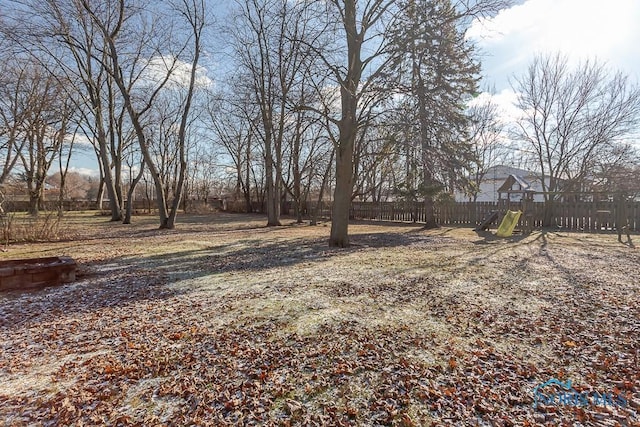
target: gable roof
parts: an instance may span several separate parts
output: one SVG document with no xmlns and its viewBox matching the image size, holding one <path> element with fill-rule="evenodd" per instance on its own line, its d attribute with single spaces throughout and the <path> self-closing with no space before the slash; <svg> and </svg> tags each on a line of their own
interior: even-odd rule
<svg viewBox="0 0 640 427">
<path fill-rule="evenodd" d="M 522 177 L 514 174 L 510 174 L 507 178 L 503 184 L 498 188 L 498 192 L 505 192 L 503 193 L 516 192 L 531 191 L 531 185 Z M 513 189 L 514 184 L 518 184 L 519 189 Z"/>
<path fill-rule="evenodd" d="M 487 169 L 486 173 L 484 174 L 485 178 L 502 180 L 506 179 L 510 175 L 515 175 L 521 177 L 526 177 L 530 178 L 539 176 L 536 172 L 511 166 L 503 165 L 497 165 L 491 167 Z"/>
</svg>

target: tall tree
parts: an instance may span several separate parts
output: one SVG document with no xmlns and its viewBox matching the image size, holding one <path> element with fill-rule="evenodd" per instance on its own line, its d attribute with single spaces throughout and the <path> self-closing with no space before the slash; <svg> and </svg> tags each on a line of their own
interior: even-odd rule
<svg viewBox="0 0 640 427">
<path fill-rule="evenodd" d="M 77 103 L 76 108 L 82 117 L 81 122 L 83 132 L 94 146 L 101 173 L 101 188 L 105 188 L 109 199 L 112 221 L 122 220 L 122 197 L 121 190 L 122 154 L 125 142 L 122 135 L 125 112 L 117 95 L 117 88 L 113 79 L 107 72 L 108 59 L 106 46 L 94 21 L 81 0 L 52 0 L 36 1 L 28 0 L 24 2 L 13 2 L 15 6 L 14 19 L 18 21 L 16 43 L 47 67 L 53 64 L 70 84 L 61 87 L 65 96 Z M 106 21 L 116 16 L 110 13 L 114 6 L 114 2 L 107 2 L 96 13 L 101 13 Z"/>
<path fill-rule="evenodd" d="M 0 186 L 5 182 L 12 172 L 26 143 L 25 122 L 30 105 L 24 100 L 29 98 L 28 86 L 30 83 L 28 63 L 22 60 L 8 59 L 0 62 L 0 152 L 2 156 L 2 162 L 0 172 Z"/>
<path fill-rule="evenodd" d="M 234 24 L 234 50 L 240 64 L 246 71 L 246 89 L 259 110 L 260 120 L 255 130 L 263 145 L 268 226 L 280 225 L 280 208 L 283 185 L 283 155 L 286 142 L 287 130 L 291 122 L 299 118 L 301 113 L 292 111 L 300 93 L 299 87 L 303 81 L 311 77 L 306 72 L 309 62 L 309 52 L 305 45 L 318 36 L 317 28 L 311 25 L 313 21 L 308 17 L 312 3 L 281 0 L 245 0 L 240 5 L 241 9 Z"/>
<path fill-rule="evenodd" d="M 207 11 L 204 0 L 181 0 L 180 4 L 176 6 L 176 10 L 183 18 L 190 32 L 190 37 L 192 44 L 192 53 L 188 81 L 188 87 L 184 101 L 178 132 L 178 136 L 180 167 L 178 174 L 175 192 L 168 219 L 164 225 L 168 228 L 174 228 L 178 210 L 184 190 L 187 168 L 187 142 L 189 121 L 193 103 L 198 73 L 197 73 L 199 61 L 203 47 L 203 43 L 202 38 L 204 29 L 207 24 Z"/>
<path fill-rule="evenodd" d="M 208 103 L 208 122 L 215 139 L 215 143 L 221 146 L 224 152 L 231 162 L 230 167 L 234 172 L 235 183 L 233 192 L 236 198 L 243 197 L 246 212 L 253 212 L 251 185 L 252 178 L 255 174 L 254 167 L 256 154 L 255 141 L 258 137 L 253 123 L 258 115 L 257 108 L 249 101 L 250 99 L 236 93 L 234 98 L 231 93 L 224 97 L 227 102 L 222 102 L 213 97 Z"/>
<path fill-rule="evenodd" d="M 317 49 L 340 90 L 340 116 L 330 121 L 339 129 L 336 144 L 336 171 L 331 233 L 329 242 L 330 246 L 344 247 L 349 245 L 348 222 L 354 182 L 354 148 L 359 134 L 366 132 L 371 115 L 365 112 L 390 95 L 389 87 L 381 84 L 380 78 L 393 75 L 393 65 L 402 62 L 399 58 L 405 55 L 407 47 L 411 48 L 418 43 L 406 38 L 407 45 L 402 46 L 394 42 L 390 29 L 396 27 L 395 33 L 403 34 L 400 28 L 406 24 L 409 34 L 420 40 L 420 18 L 431 23 L 425 13 L 413 13 L 407 8 L 412 3 L 377 0 L 360 1 L 354 0 L 332 0 L 326 3 L 328 19 L 338 23 L 342 36 L 337 38 L 335 48 L 328 52 Z M 477 1 L 459 0 L 454 4 L 455 13 L 450 14 L 454 21 L 451 25 L 467 25 L 472 17 L 490 14 L 509 4 L 509 0 L 481 0 Z M 434 130 L 428 126 L 423 126 L 424 133 L 433 132 L 422 140 L 431 143 L 436 140 Z M 438 62 L 428 63 L 429 58 L 425 57 L 424 67 L 439 68 Z M 425 168 L 424 181 L 431 182 L 430 169 Z M 435 2 L 418 2 L 426 7 Z M 426 100 L 429 94 L 425 93 L 421 97 Z M 423 90 L 429 89 L 426 81 Z M 425 124 L 429 124 L 425 113 Z M 411 75 L 420 76 L 419 72 Z"/>
<path fill-rule="evenodd" d="M 61 91 L 59 80 L 38 64 L 32 63 L 27 66 L 28 83 L 25 87 L 26 92 L 21 95 L 21 99 L 24 104 L 24 117 L 21 132 L 26 140 L 24 148 L 18 153 L 21 159 L 23 172 L 29 195 L 29 213 L 36 216 L 43 207 L 44 193 L 47 175 L 54 161 L 61 151 L 62 146 L 69 133 L 69 128 L 73 112 L 73 107 L 67 99 L 62 99 L 58 96 Z"/>
<path fill-rule="evenodd" d="M 437 226 L 434 212 L 434 196 L 444 190 L 452 191 L 452 186 L 460 185 L 459 177 L 467 176 L 473 159 L 472 149 L 467 133 L 468 118 L 466 111 L 465 102 L 477 89 L 479 65 L 473 56 L 473 47 L 466 39 L 460 25 L 460 17 L 450 0 L 409 0 L 401 4 L 401 17 L 392 28 L 390 39 L 395 51 L 402 52 L 393 64 L 393 69 L 397 75 L 397 86 L 410 123 L 407 143 L 414 145 L 414 153 L 418 155 L 418 173 L 421 177 L 417 191 L 424 199 L 427 227 Z"/>
<path fill-rule="evenodd" d="M 106 15 L 100 5 L 82 0 L 82 5 L 99 31 L 104 44 L 107 58 L 101 61 L 118 88 L 154 185 L 160 224 L 160 228 L 174 228 L 183 191 L 186 171 L 186 147 L 187 129 L 198 73 L 198 64 L 202 48 L 202 34 L 205 26 L 206 14 L 204 0 L 182 0 L 169 6 L 172 12 L 180 17 L 188 30 L 182 37 L 176 33 L 173 22 L 164 22 L 161 18 L 167 16 L 155 10 L 163 8 L 164 4 L 156 4 L 154 8 L 140 8 L 123 0 L 113 0 Z M 177 133 L 177 160 L 179 167 L 177 174 L 175 194 L 173 200 L 167 201 L 165 187 L 145 132 L 144 117 L 151 109 L 162 90 L 170 84 L 182 85 L 185 89 L 181 102 L 179 125 Z M 139 81 L 137 87 L 129 84 L 132 80 Z"/>
<path fill-rule="evenodd" d="M 59 190 L 58 199 L 58 216 L 63 217 L 65 196 L 69 193 L 67 187 L 70 180 L 68 179 L 69 175 L 70 164 L 75 144 L 79 126 L 76 121 L 73 129 L 69 129 L 68 136 L 65 134 L 65 141 L 58 147 L 59 151 L 57 155 L 59 168 L 58 173 L 59 179 L 58 186 Z"/>
<path fill-rule="evenodd" d="M 327 137 L 325 127 L 319 123 L 319 118 L 312 115 L 307 111 L 301 109 L 295 112 L 287 129 L 286 140 L 289 142 L 285 148 L 284 156 L 287 167 L 283 171 L 283 184 L 287 193 L 291 198 L 296 219 L 298 223 L 303 223 L 303 210 L 309 197 L 310 190 L 315 178 L 320 174 L 322 159 L 327 157 L 332 149 L 331 144 Z M 300 94 L 304 97 L 304 91 Z"/>
<path fill-rule="evenodd" d="M 332 211 L 332 223 L 329 242 L 329 246 L 344 247 L 349 246 L 348 226 L 354 181 L 354 150 L 359 129 L 366 127 L 366 116 L 359 115 L 367 98 L 374 104 L 379 97 L 366 95 L 390 61 L 385 56 L 388 52 L 382 23 L 390 15 L 394 2 L 381 0 L 362 2 L 354 0 L 333 0 L 328 3 L 330 11 L 329 17 L 337 20 L 340 30 L 344 36 L 335 50 L 345 56 L 342 61 L 329 52 L 322 52 L 322 58 L 338 86 L 340 95 L 340 118 L 329 118 L 338 130 L 338 137 L 335 142 L 335 157 L 336 161 L 335 186 Z M 372 69 L 370 73 L 365 72 Z"/>
</svg>

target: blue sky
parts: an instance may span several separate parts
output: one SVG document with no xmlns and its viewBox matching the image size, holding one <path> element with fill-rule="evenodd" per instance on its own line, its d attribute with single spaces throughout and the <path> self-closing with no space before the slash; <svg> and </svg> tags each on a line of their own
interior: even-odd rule
<svg viewBox="0 0 640 427">
<path fill-rule="evenodd" d="M 620 70 L 631 76 L 636 82 L 640 82 L 640 6 L 640 0 L 520 0 L 513 7 L 503 10 L 493 18 L 475 22 L 469 30 L 467 36 L 474 40 L 481 54 L 484 78 L 482 88 L 492 88 L 494 101 L 501 106 L 506 118 L 514 115 L 515 111 L 511 104 L 517 98 L 510 86 L 510 80 L 524 72 L 535 54 L 547 52 L 564 52 L 574 62 L 594 58 L 607 63 L 611 69 Z M 90 150 L 75 157 L 74 165 L 79 169 L 95 169 L 95 156 Z M 216 63 L 205 58 L 202 65 L 209 67 Z M 208 69 L 215 74 L 215 69 Z"/>
<path fill-rule="evenodd" d="M 494 18 L 475 22 L 466 35 L 475 41 L 481 52 L 484 74 L 483 88 L 495 89 L 494 99 L 508 114 L 512 111 L 509 105 L 516 97 L 510 86 L 510 79 L 525 72 L 535 54 L 549 52 L 561 52 L 569 56 L 571 62 L 596 58 L 614 70 L 620 70 L 631 76 L 634 81 L 640 82 L 640 8 L 640 0 L 526 0 L 508 9 L 503 10 Z"/>
</svg>

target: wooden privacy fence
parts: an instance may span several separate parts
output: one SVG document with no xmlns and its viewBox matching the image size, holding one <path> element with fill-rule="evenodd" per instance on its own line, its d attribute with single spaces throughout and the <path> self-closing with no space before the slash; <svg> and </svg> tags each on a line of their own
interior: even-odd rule
<svg viewBox="0 0 640 427">
<path fill-rule="evenodd" d="M 580 231 L 594 231 L 615 230 L 617 225 L 615 220 L 618 214 L 616 203 L 606 201 L 602 202 L 554 202 L 553 213 L 549 224 L 544 223 L 545 211 L 544 202 L 527 203 L 525 210 L 519 202 L 510 202 L 508 206 L 504 203 L 484 202 L 458 202 L 436 203 L 434 207 L 436 222 L 441 225 L 476 226 L 493 211 L 500 211 L 499 219 L 494 223 L 495 227 L 507 209 L 524 211 L 517 228 L 534 228 L 549 227 Z M 426 214 L 424 202 L 353 202 L 351 209 L 351 219 L 372 220 L 399 222 L 414 222 L 421 223 L 426 222 Z M 627 219 L 630 230 L 640 231 L 640 202 L 627 202 L 626 207 Z"/>
<path fill-rule="evenodd" d="M 352 202 L 351 211 L 351 217 L 355 219 L 368 219 L 386 221 L 417 222 L 421 223 L 426 221 L 426 211 L 424 203 L 420 202 L 383 202 L 379 203 L 367 202 Z M 485 215 L 497 209 L 497 204 L 489 202 L 463 202 L 457 203 L 435 204 L 435 216 L 438 224 L 445 225 L 473 225 L 479 223 Z"/>
</svg>

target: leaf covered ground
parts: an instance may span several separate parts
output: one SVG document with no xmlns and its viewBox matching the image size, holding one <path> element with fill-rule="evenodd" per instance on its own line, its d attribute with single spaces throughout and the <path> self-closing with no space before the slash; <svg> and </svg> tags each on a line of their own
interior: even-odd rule
<svg viewBox="0 0 640 427">
<path fill-rule="evenodd" d="M 353 247 L 346 249 L 327 248 L 328 227 L 291 225 L 264 229 L 262 217 L 219 214 L 185 217 L 176 230 L 158 231 L 152 218 L 142 218 L 132 226 L 107 223 L 102 217 L 76 216 L 66 220 L 75 237 L 72 241 L 11 246 L 2 259 L 70 254 L 80 265 L 76 283 L 29 293 L 0 294 L 0 425 L 214 425 L 387 425 L 410 426 L 437 425 L 522 426 L 547 425 L 640 426 L 640 251 L 617 242 L 616 236 L 544 231 L 502 240 L 467 228 L 427 230 L 412 225 L 364 223 L 351 225 Z M 553 378 L 572 387 L 570 393 L 553 384 L 534 389 Z"/>
</svg>

